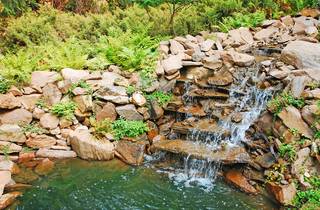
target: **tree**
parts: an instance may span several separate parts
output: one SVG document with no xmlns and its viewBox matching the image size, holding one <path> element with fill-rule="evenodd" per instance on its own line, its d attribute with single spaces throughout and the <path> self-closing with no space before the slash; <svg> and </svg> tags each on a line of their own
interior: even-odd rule
<svg viewBox="0 0 320 210">
<path fill-rule="evenodd" d="M 174 21 L 175 17 L 180 11 L 186 7 L 191 5 L 192 3 L 196 3 L 200 1 L 201 0 L 136 0 L 136 4 L 137 3 L 144 8 L 145 8 L 148 13 L 148 14 L 150 18 L 149 12 L 149 8 L 151 7 L 155 7 L 165 3 L 169 5 L 170 9 L 170 16 L 169 23 L 170 31 L 172 35 L 175 35 L 174 25 Z"/>
</svg>

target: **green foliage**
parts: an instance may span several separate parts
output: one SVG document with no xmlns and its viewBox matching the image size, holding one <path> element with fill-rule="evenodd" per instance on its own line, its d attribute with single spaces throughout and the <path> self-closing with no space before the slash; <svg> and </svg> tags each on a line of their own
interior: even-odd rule
<svg viewBox="0 0 320 210">
<path fill-rule="evenodd" d="M 112 127 L 114 134 L 115 139 L 118 140 L 119 140 L 125 137 L 133 138 L 139 136 L 144 133 L 148 131 L 148 127 L 147 124 L 142 121 L 131 121 L 123 119 L 118 119 L 112 123 Z"/>
<path fill-rule="evenodd" d="M 23 131 L 24 133 L 28 133 L 41 134 L 46 133 L 46 130 L 40 127 L 38 127 L 40 126 L 34 123 L 30 124 L 28 124 L 23 127 Z"/>
<path fill-rule="evenodd" d="M 98 122 L 94 121 L 93 120 L 92 124 L 94 128 L 94 132 L 95 134 L 98 138 L 103 137 L 108 134 L 111 133 L 112 133 L 112 123 L 109 119 L 105 119 L 103 120 Z"/>
<path fill-rule="evenodd" d="M 51 109 L 51 113 L 52 113 L 57 116 L 60 117 L 64 118 L 71 121 L 74 116 L 74 112 L 76 108 L 76 104 L 73 102 L 59 102 L 61 103 L 54 104 Z"/>
<path fill-rule="evenodd" d="M 19 15 L 26 11 L 31 10 L 29 9 L 34 9 L 38 7 L 37 1 L 35 0 L 1 0 L 0 3 L 0 16 L 6 16 Z"/>
<path fill-rule="evenodd" d="M 10 148 L 10 144 L 5 145 L 1 146 L 0 151 L 1 149 L 1 151 L 4 155 L 6 160 L 9 160 Z"/>
<path fill-rule="evenodd" d="M 302 108 L 305 104 L 305 102 L 303 98 L 297 98 L 299 99 L 294 98 L 291 94 L 284 92 L 283 92 L 268 103 L 268 107 L 272 110 L 273 113 L 278 114 L 282 111 L 282 109 L 290 105 L 291 105 L 297 108 Z"/>
<path fill-rule="evenodd" d="M 8 80 L 4 78 L 0 75 L 0 94 L 4 94 L 9 90 L 10 86 L 10 84 Z"/>
<path fill-rule="evenodd" d="M 81 80 L 77 82 L 72 84 L 68 91 L 68 95 L 69 94 L 73 96 L 74 95 L 73 93 L 74 89 L 78 87 L 83 88 L 86 92 L 88 94 L 92 94 L 93 92 L 92 88 L 91 87 L 86 81 L 82 80 Z"/>
<path fill-rule="evenodd" d="M 136 88 L 134 86 L 130 85 L 126 87 L 126 90 L 127 94 L 132 95 L 136 90 Z"/>
<path fill-rule="evenodd" d="M 172 98 L 172 94 L 168 93 L 165 93 L 161 91 L 156 91 L 151 94 L 146 94 L 146 99 L 150 101 L 152 100 L 156 100 L 159 104 L 159 105 L 163 106 L 167 104 Z"/>
<path fill-rule="evenodd" d="M 279 153 L 280 157 L 281 157 L 291 162 L 295 160 L 296 156 L 296 151 L 293 145 L 289 144 L 282 144 L 279 149 Z"/>
<path fill-rule="evenodd" d="M 48 106 L 44 100 L 43 99 L 39 99 L 36 103 L 36 106 L 41 109 L 43 109 L 48 108 Z"/>
<path fill-rule="evenodd" d="M 319 130 L 315 132 L 314 137 L 316 139 L 320 139 L 320 130 Z"/>
<path fill-rule="evenodd" d="M 242 27 L 255 27 L 261 24 L 265 19 L 265 13 L 262 11 L 258 11 L 254 13 L 244 14 L 240 13 L 236 13 L 231 16 L 223 18 L 223 20 L 220 24 L 220 29 L 225 32 L 226 32 L 232 29 Z"/>
<path fill-rule="evenodd" d="M 317 188 L 319 188 L 320 190 L 320 177 L 318 176 L 313 176 L 309 178 L 306 177 L 304 178 L 305 180 L 306 181 L 312 185 L 312 187 Z"/>
<path fill-rule="evenodd" d="M 275 164 L 272 166 L 272 170 L 269 171 L 267 175 L 266 182 L 278 182 L 278 183 L 282 180 L 284 176 L 282 175 L 284 174 L 286 170 L 286 166 L 283 164 Z"/>
<path fill-rule="evenodd" d="M 110 31 L 110 35 L 108 38 L 108 46 L 106 50 L 106 56 L 108 60 L 117 65 L 123 67 L 123 69 L 130 71 L 139 71 L 143 70 L 147 68 L 154 68 L 157 57 L 157 48 L 160 40 L 156 38 L 153 38 L 147 35 L 146 31 L 142 31 L 139 33 L 133 33 L 130 31 L 124 32 L 118 29 L 113 29 L 115 30 Z"/>
<path fill-rule="evenodd" d="M 317 189 L 309 189 L 305 191 L 298 191 L 296 196 L 294 200 L 294 202 L 295 206 L 300 207 L 305 203 L 310 204 L 314 204 L 311 206 L 315 206 L 314 205 L 318 207 L 320 206 L 320 190 L 319 188 Z M 309 210 L 313 209 L 314 208 L 309 208 Z"/>
</svg>

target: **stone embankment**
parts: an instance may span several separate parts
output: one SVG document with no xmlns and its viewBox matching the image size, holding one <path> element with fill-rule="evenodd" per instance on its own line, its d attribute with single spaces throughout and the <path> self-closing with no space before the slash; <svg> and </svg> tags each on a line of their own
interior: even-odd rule
<svg viewBox="0 0 320 210">
<path fill-rule="evenodd" d="M 259 192 L 259 185 L 268 181 L 267 188 L 283 206 L 290 204 L 296 193 L 296 188 L 293 183 L 296 179 L 304 186 L 309 187 L 302 177 L 319 175 L 319 152 L 320 142 L 316 134 L 319 128 L 318 121 L 320 110 L 320 45 L 317 40 L 319 21 L 318 16 L 310 17 L 303 16 L 295 17 L 286 16 L 278 20 L 267 20 L 259 29 L 240 28 L 224 33 L 216 33 L 202 32 L 196 36 L 177 37 L 169 41 L 161 42 L 159 47 L 160 57 L 152 81 L 148 82 L 137 73 L 123 72 L 119 67 L 111 65 L 107 70 L 93 72 L 65 68 L 61 72 L 39 71 L 32 73 L 30 85 L 19 88 L 12 86 L 6 94 L 0 95 L 0 152 L 1 156 L 0 167 L 0 210 L 9 205 L 21 194 L 19 190 L 29 186 L 28 183 L 49 172 L 54 166 L 53 159 L 72 158 L 78 157 L 88 160 L 110 160 L 116 157 L 129 164 L 136 165 L 142 164 L 144 154 L 150 154 L 157 150 L 161 150 L 220 162 L 229 166 L 224 169 L 226 179 L 246 192 L 255 194 Z M 219 145 L 213 149 L 200 142 L 196 143 L 184 140 L 186 135 L 195 130 L 201 135 L 219 132 L 226 137 L 230 136 L 230 132 L 219 125 L 218 121 L 229 117 L 233 123 L 241 123 L 247 106 L 240 110 L 235 109 L 237 102 L 230 100 L 231 86 L 240 85 L 244 81 L 261 89 L 287 91 L 292 98 L 273 103 L 257 122 L 248 129 L 246 138 L 235 147 L 227 148 Z M 103 138 L 97 138 L 92 121 L 100 122 L 106 119 L 112 122 L 119 118 L 146 122 L 149 128 L 148 132 L 136 138 L 125 137 L 118 142 L 112 133 L 104 133 Z M 73 101 L 77 107 L 68 119 L 52 111 L 52 106 Z M 146 95 L 156 91 L 173 94 L 171 101 L 166 104 L 161 104 L 156 100 L 147 100 Z M 292 158 L 285 155 L 280 156 L 279 151 L 282 144 L 293 145 L 296 155 Z M 286 165 L 286 171 L 276 171 L 275 166 L 281 164 Z M 236 94 L 245 95 L 247 91 L 240 89 Z M 304 100 L 302 106 L 291 101 Z M 231 166 L 241 162 L 240 170 Z M 133 93 L 128 91 L 129 87 L 134 87 Z"/>
</svg>

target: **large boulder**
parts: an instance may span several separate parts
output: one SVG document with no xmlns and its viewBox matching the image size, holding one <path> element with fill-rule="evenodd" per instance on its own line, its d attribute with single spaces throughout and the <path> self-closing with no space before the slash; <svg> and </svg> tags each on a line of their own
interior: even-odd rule
<svg viewBox="0 0 320 210">
<path fill-rule="evenodd" d="M 320 50 L 320 44 L 318 43 L 312 43 L 304 41 L 293 41 L 288 44 L 282 51 L 281 56 L 281 60 L 286 63 L 290 65 L 293 65 L 298 68 L 312 68 L 319 69 L 320 67 L 320 56 L 319 58 Z"/>
<path fill-rule="evenodd" d="M 68 68 L 64 68 L 66 69 L 62 69 L 61 73 L 63 78 L 66 80 L 69 80 L 74 83 L 75 82 L 77 82 L 81 80 L 84 80 L 89 76 L 90 72 L 85 70 L 76 70 Z"/>
<path fill-rule="evenodd" d="M 143 120 L 143 116 L 138 112 L 133 104 L 127 104 L 129 105 L 120 106 L 116 107 L 116 112 L 122 117 L 128 120 Z"/>
<path fill-rule="evenodd" d="M 301 134 L 306 137 L 311 138 L 313 138 L 313 132 L 307 124 L 308 123 L 305 123 L 301 116 L 300 111 L 296 108 L 292 106 L 291 106 L 284 108 L 279 114 L 278 116 L 289 129 L 295 129 Z"/>
<path fill-rule="evenodd" d="M 34 71 L 36 72 L 32 72 L 31 79 L 31 85 L 35 87 L 39 87 L 41 88 L 45 86 L 45 85 L 49 83 L 53 83 L 59 80 L 60 76 L 59 73 L 52 71 Z"/>
<path fill-rule="evenodd" d="M 294 183 L 292 183 L 288 185 L 281 185 L 274 183 L 268 182 L 266 186 L 267 190 L 271 193 L 278 202 L 283 205 L 290 205 L 295 197 L 297 191 L 295 187 Z"/>
<path fill-rule="evenodd" d="M 53 105 L 60 102 L 61 98 L 62 98 L 62 94 L 58 88 L 55 84 L 49 83 L 42 89 L 43 93 L 43 95 L 45 102 L 49 105 Z"/>
<path fill-rule="evenodd" d="M 35 148 L 49 148 L 56 144 L 56 139 L 53 137 L 43 134 L 41 135 L 31 136 L 27 139 L 26 144 L 28 147 Z"/>
<path fill-rule="evenodd" d="M 0 126 L 0 141 L 6 141 L 13 142 L 24 143 L 26 140 L 26 138 L 22 129 L 20 126 L 13 124 L 4 124 Z"/>
<path fill-rule="evenodd" d="M 221 55 L 224 61 L 227 62 L 243 67 L 246 67 L 252 65 L 254 63 L 255 59 L 253 56 L 247 54 L 235 52 L 236 51 L 230 51 L 226 53 L 224 53 Z"/>
<path fill-rule="evenodd" d="M 235 43 L 235 44 L 240 45 L 247 44 L 252 45 L 254 42 L 253 37 L 249 29 L 248 28 L 240 27 L 242 28 L 231 30 L 229 31 L 229 35 L 231 38 Z"/>
<path fill-rule="evenodd" d="M 0 94 L 0 109 L 12 109 L 17 108 L 21 106 L 21 104 L 14 95 L 10 94 Z"/>
<path fill-rule="evenodd" d="M 123 140 L 118 142 L 115 148 L 115 153 L 118 158 L 127 163 L 131 165 L 141 165 L 143 161 L 143 158 L 146 146 L 146 142 L 133 142 Z"/>
<path fill-rule="evenodd" d="M 32 113 L 24 109 L 16 109 L 9 112 L 6 112 L 2 114 L 0 114 L 0 124 L 30 124 L 32 120 Z"/>
<path fill-rule="evenodd" d="M 182 60 L 180 56 L 176 55 L 174 56 L 170 56 L 169 58 L 165 59 L 162 61 L 162 65 L 166 74 L 171 75 L 175 73 L 180 69 L 182 68 Z"/>
<path fill-rule="evenodd" d="M 80 158 L 88 160 L 109 160 L 114 158 L 114 146 L 110 141 L 106 140 L 99 140 L 95 139 L 93 135 L 91 135 L 88 129 L 83 127 L 78 127 L 74 132 L 70 133 L 70 141 L 72 148 L 77 154 Z"/>
<path fill-rule="evenodd" d="M 129 98 L 126 92 L 126 88 L 125 87 L 117 86 L 109 85 L 111 86 L 106 86 L 98 90 L 95 94 L 96 97 L 104 100 L 112 102 L 118 104 L 128 104 L 129 102 Z"/>
<path fill-rule="evenodd" d="M 41 127 L 45 128 L 46 129 L 53 129 L 57 128 L 57 127 L 59 123 L 59 118 L 54 115 L 50 113 L 45 113 L 47 114 L 42 115 L 40 119 L 40 123 Z"/>
</svg>

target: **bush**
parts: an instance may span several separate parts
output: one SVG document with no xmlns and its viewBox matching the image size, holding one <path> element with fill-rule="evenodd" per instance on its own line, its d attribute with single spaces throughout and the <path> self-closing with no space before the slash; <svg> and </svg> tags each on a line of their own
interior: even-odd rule
<svg viewBox="0 0 320 210">
<path fill-rule="evenodd" d="M 227 17 L 223 18 L 223 20 L 220 24 L 219 26 L 221 31 L 227 32 L 229 30 L 241 27 L 255 27 L 261 24 L 265 19 L 265 13 L 262 11 L 257 11 L 257 12 L 249 14 L 235 13 L 234 15 Z"/>
<path fill-rule="evenodd" d="M 51 113 L 52 113 L 57 116 L 60 117 L 64 118 L 68 120 L 72 120 L 73 117 L 74 119 L 74 112 L 76 108 L 76 104 L 73 102 L 59 102 L 61 103 L 54 104 L 51 109 Z"/>
<path fill-rule="evenodd" d="M 10 86 L 9 82 L 8 80 L 4 78 L 0 75 L 0 94 L 4 94 L 9 90 Z"/>
<path fill-rule="evenodd" d="M 167 104 L 172 98 L 172 94 L 166 93 L 160 91 L 156 91 L 151 94 L 147 94 L 145 95 L 147 99 L 147 100 L 151 101 L 152 100 L 156 100 L 159 104 L 159 105 L 163 106 Z"/>
<path fill-rule="evenodd" d="M 142 121 L 131 121 L 123 119 L 118 119 L 112 123 L 112 127 L 115 139 L 118 140 L 119 140 L 125 137 L 133 138 L 139 136 L 144 133 L 148 131 L 148 127 L 147 124 Z"/>
<path fill-rule="evenodd" d="M 279 149 L 279 153 L 280 157 L 281 157 L 291 162 L 295 160 L 296 156 L 296 152 L 294 146 L 290 144 L 282 144 Z"/>
<path fill-rule="evenodd" d="M 81 81 L 72 84 L 68 91 L 68 94 L 72 95 L 73 96 L 74 96 L 73 92 L 75 88 L 79 87 L 84 89 L 85 90 L 87 94 L 92 94 L 93 92 L 92 88 L 91 87 L 86 81 L 82 80 L 79 80 Z"/>
<path fill-rule="evenodd" d="M 278 114 L 282 111 L 282 109 L 290 105 L 296 107 L 296 108 L 300 108 L 304 107 L 305 103 L 304 99 L 302 98 L 295 99 L 293 95 L 289 93 L 284 92 L 277 96 L 268 103 L 268 106 L 271 111 L 277 115 Z"/>
<path fill-rule="evenodd" d="M 1 0 L 0 3 L 0 16 L 4 16 L 19 15 L 26 11 L 30 10 L 31 9 L 36 9 L 38 6 L 38 4 L 36 0 Z"/>
<path fill-rule="evenodd" d="M 112 122 L 108 119 L 106 119 L 98 122 L 94 121 L 93 120 L 92 124 L 94 128 L 94 132 L 95 134 L 98 138 L 102 138 L 106 135 L 110 133 L 112 133 Z"/>
</svg>

